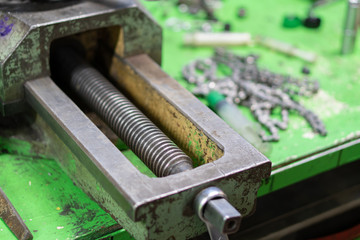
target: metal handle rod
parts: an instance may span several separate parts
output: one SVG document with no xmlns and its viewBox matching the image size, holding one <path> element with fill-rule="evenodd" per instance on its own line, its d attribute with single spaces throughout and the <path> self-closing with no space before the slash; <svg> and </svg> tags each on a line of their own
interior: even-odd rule
<svg viewBox="0 0 360 240">
<path fill-rule="evenodd" d="M 346 15 L 344 32 L 342 46 L 341 53 L 344 54 L 348 54 L 353 52 L 356 38 L 358 25 L 359 11 L 360 1 L 358 0 L 348 0 L 348 7 Z"/>
<path fill-rule="evenodd" d="M 102 118 L 125 143 L 156 175 L 161 177 L 192 169 L 192 160 L 180 149 L 158 128 L 143 114 L 122 94 L 103 76 L 99 72 L 84 61 L 74 50 L 69 47 L 61 47 L 55 51 L 52 66 L 53 72 L 59 73 L 69 80 L 71 88 Z"/>
<path fill-rule="evenodd" d="M 211 240 L 228 240 L 228 234 L 235 233 L 239 229 L 241 222 L 242 217 L 240 213 L 227 201 L 225 193 L 217 187 L 208 187 L 200 192 L 196 197 L 194 203 L 194 207 L 200 219 L 206 224 Z"/>
</svg>

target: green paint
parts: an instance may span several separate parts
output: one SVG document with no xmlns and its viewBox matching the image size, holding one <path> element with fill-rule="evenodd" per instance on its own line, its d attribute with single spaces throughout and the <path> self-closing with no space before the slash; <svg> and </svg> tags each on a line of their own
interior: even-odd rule
<svg viewBox="0 0 360 240">
<path fill-rule="evenodd" d="M 326 156 L 317 158 L 309 162 L 305 162 L 300 164 L 300 162 L 295 162 L 293 167 L 290 163 L 287 170 L 282 171 L 281 168 L 279 172 L 275 170 L 272 176 L 271 191 L 274 191 L 302 180 L 316 175 L 322 172 L 336 168 L 338 166 L 339 152 L 335 152 L 335 153 L 327 155 Z"/>
<path fill-rule="evenodd" d="M 107 240 L 134 240 L 136 239 L 132 237 L 125 229 L 120 229 L 122 230 L 119 230 L 115 232 L 102 237 L 102 239 Z"/>
<path fill-rule="evenodd" d="M 7 195 L 34 236 L 34 239 L 77 239 L 83 238 L 87 239 L 96 238 L 106 233 L 108 228 L 117 226 L 116 222 L 83 192 L 77 187 L 73 183 L 59 167 L 57 163 L 53 160 L 40 157 L 33 154 L 29 143 L 13 139 L 5 139 L 1 138 L 0 150 L 3 154 L 0 155 L 0 186 Z M 16 239 L 2 221 L 0 221 L 0 239 Z"/>
<path fill-rule="evenodd" d="M 139 158 L 135 155 L 121 139 L 118 139 L 115 145 L 118 149 L 122 151 L 122 152 L 126 157 L 141 173 L 146 175 L 150 177 L 156 177 L 156 176 Z"/>
<path fill-rule="evenodd" d="M 16 139 L 14 139 L 4 138 L 0 136 L 0 153 L 5 153 L 12 154 L 23 155 L 27 156 L 32 154 L 31 151 L 32 146 L 31 145 L 29 142 L 23 141 Z"/>
<path fill-rule="evenodd" d="M 150 177 L 156 177 L 156 175 L 147 167 L 143 161 L 142 161 L 130 150 L 124 150 L 126 151 L 122 151 L 122 152 L 129 161 L 143 174 L 144 174 Z"/>
<path fill-rule="evenodd" d="M 349 163 L 358 159 L 360 159 L 360 144 L 356 144 L 356 145 L 351 146 L 343 150 L 341 153 L 339 161 L 339 165 L 343 165 L 347 163 Z"/>
<path fill-rule="evenodd" d="M 64 171 L 70 176 L 76 185 L 80 187 L 83 191 L 94 199 L 96 199 L 107 212 L 110 212 L 116 221 L 120 223 L 136 236 L 146 236 L 146 230 L 143 222 L 134 222 L 130 219 L 132 213 L 128 202 L 119 192 L 115 187 L 85 155 L 85 153 L 78 149 L 76 143 L 66 135 L 61 136 L 64 141 L 69 145 L 76 154 L 76 158 L 53 131 L 50 130 L 48 125 L 40 118 L 38 118 L 38 125 L 45 129 L 47 133 L 47 140 L 48 142 L 46 150 L 51 155 L 55 154 L 58 159 L 59 164 L 63 167 Z M 55 129 L 60 126 L 50 121 L 49 123 Z M 59 148 L 63 151 L 58 151 Z"/>
<path fill-rule="evenodd" d="M 190 141 L 189 139 L 188 145 L 189 149 L 191 147 L 192 143 L 191 139 Z"/>
<path fill-rule="evenodd" d="M 127 150 L 128 150 L 128 146 L 119 138 L 118 138 L 115 144 L 115 145 L 118 149 L 122 151 Z"/>
</svg>

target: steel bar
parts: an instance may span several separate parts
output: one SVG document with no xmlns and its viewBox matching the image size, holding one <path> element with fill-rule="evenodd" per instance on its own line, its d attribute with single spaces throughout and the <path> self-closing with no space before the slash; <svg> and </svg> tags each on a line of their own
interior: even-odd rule
<svg viewBox="0 0 360 240">
<path fill-rule="evenodd" d="M 3 219 L 5 223 L 19 240 L 29 240 L 33 239 L 33 237 L 30 231 L 27 227 L 14 207 L 1 188 L 0 189 L 0 218 L 2 218 Z"/>
<path fill-rule="evenodd" d="M 357 33 L 359 15 L 359 11 L 360 1 L 358 0 L 348 0 L 348 7 L 345 21 L 345 25 L 343 39 L 341 53 L 344 54 L 348 54 L 353 52 Z"/>
</svg>

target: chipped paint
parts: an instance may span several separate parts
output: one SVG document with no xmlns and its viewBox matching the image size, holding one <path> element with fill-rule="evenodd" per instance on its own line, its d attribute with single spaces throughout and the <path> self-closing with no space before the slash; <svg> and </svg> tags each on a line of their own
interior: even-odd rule
<svg viewBox="0 0 360 240">
<path fill-rule="evenodd" d="M 14 25 L 14 23 L 10 23 L 9 21 L 9 17 L 5 16 L 6 17 L 0 18 L 0 37 L 4 37 L 8 35 L 11 32 Z"/>
</svg>

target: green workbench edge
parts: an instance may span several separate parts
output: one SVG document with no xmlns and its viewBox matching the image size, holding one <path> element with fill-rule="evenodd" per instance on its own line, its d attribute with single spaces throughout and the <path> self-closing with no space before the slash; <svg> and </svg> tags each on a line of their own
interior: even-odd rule
<svg viewBox="0 0 360 240">
<path fill-rule="evenodd" d="M 258 192 L 258 198 L 272 192 L 288 186 L 316 175 L 326 171 L 328 171 L 357 160 L 360 159 L 360 140 L 358 139 L 338 146 L 327 150 L 323 152 L 310 156 L 287 165 L 273 170 L 270 177 L 268 179 L 264 179 Z"/>
</svg>

